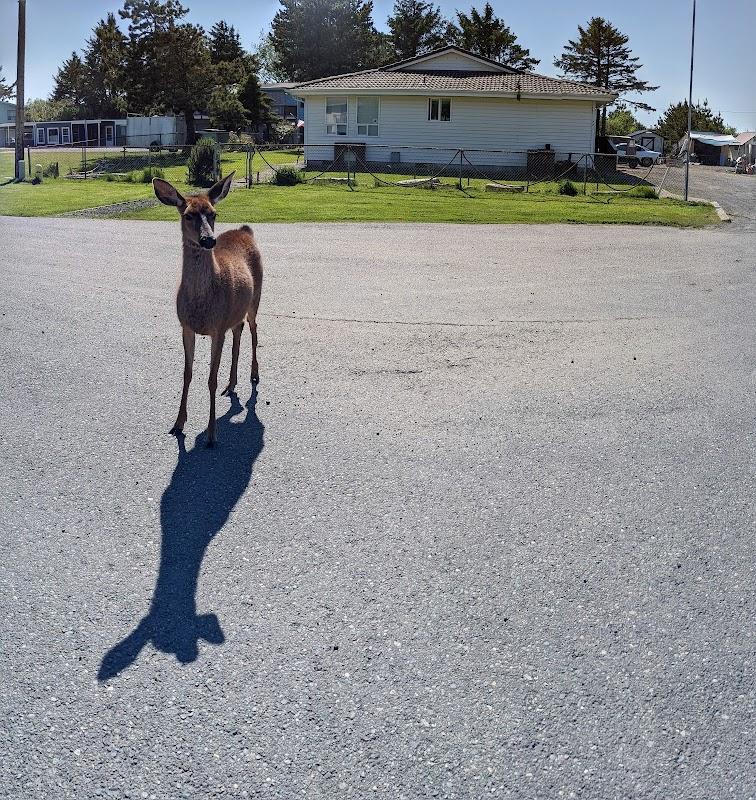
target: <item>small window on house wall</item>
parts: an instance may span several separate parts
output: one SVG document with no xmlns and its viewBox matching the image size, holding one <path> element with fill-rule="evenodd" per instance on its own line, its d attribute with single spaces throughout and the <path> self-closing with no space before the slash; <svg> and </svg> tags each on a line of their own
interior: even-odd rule
<svg viewBox="0 0 756 800">
<path fill-rule="evenodd" d="M 70 128 L 64 126 L 61 129 L 61 144 L 70 144 Z"/>
<path fill-rule="evenodd" d="M 326 97 L 326 133 L 332 135 L 347 135 L 347 97 Z"/>
<path fill-rule="evenodd" d="M 373 136 L 378 136 L 379 126 L 379 97 L 357 97 L 357 129 L 358 135 Z"/>
<path fill-rule="evenodd" d="M 429 98 L 428 103 L 428 121 L 450 121 L 451 115 L 451 98 Z"/>
<path fill-rule="evenodd" d="M 45 143 L 45 128 L 37 128 L 36 135 L 37 144 L 39 145 Z"/>
</svg>

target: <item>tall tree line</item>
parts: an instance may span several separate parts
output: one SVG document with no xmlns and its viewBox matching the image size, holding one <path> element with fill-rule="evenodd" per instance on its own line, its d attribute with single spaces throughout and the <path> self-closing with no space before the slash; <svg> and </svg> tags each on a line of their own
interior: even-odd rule
<svg viewBox="0 0 756 800">
<path fill-rule="evenodd" d="M 232 131 L 273 119 L 260 84 L 260 76 L 277 80 L 304 81 L 341 73 L 358 71 L 414 57 L 441 46 L 453 44 L 516 69 L 530 71 L 539 63 L 503 18 L 497 16 L 490 1 L 456 13 L 448 20 L 434 0 L 396 0 L 383 33 L 374 26 L 372 0 L 281 0 L 270 29 L 253 52 L 245 50 L 238 30 L 226 20 L 219 20 L 208 32 L 186 20 L 189 10 L 178 0 L 125 0 L 117 16 L 110 13 L 95 25 L 81 52 L 71 54 L 56 73 L 54 89 L 49 101 L 32 101 L 28 109 L 37 116 L 65 111 L 70 116 L 108 117 L 127 113 L 157 113 L 171 111 L 184 115 L 190 142 L 194 137 L 194 111 L 210 111 L 216 124 Z M 563 75 L 619 94 L 614 111 L 598 111 L 597 129 L 600 133 L 625 131 L 637 123 L 633 110 L 654 111 L 638 97 L 657 88 L 639 76 L 642 65 L 632 52 L 627 36 L 605 19 L 596 16 L 577 28 L 577 32 L 553 63 Z M 725 124 L 705 106 L 698 106 L 701 121 L 716 130 Z M 677 131 L 680 110 L 675 104 L 658 122 Z M 12 88 L 0 79 L 0 95 L 8 95 Z"/>
</svg>

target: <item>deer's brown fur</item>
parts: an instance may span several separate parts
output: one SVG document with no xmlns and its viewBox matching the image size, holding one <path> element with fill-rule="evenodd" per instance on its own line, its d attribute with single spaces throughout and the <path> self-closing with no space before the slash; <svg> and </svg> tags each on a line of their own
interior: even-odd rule
<svg viewBox="0 0 756 800">
<path fill-rule="evenodd" d="M 208 385 L 210 396 L 210 416 L 207 431 L 207 444 L 215 443 L 215 396 L 217 388 L 217 376 L 226 332 L 231 329 L 233 336 L 231 369 L 228 385 L 222 394 L 229 394 L 235 390 L 240 341 L 245 321 L 249 323 L 253 348 L 251 381 L 259 380 L 256 319 L 262 288 L 262 259 L 251 229 L 247 225 L 214 237 L 215 205 L 228 194 L 233 176 L 232 172 L 226 179 L 215 184 L 206 195 L 193 195 L 185 198 L 167 181 L 155 179 L 152 184 L 160 202 L 177 207 L 181 217 L 183 253 L 182 273 L 176 301 L 177 314 L 182 330 L 185 358 L 183 390 L 179 412 L 171 433 L 181 434 L 187 418 L 187 401 L 192 372 L 196 334 L 211 336 L 211 361 Z"/>
</svg>

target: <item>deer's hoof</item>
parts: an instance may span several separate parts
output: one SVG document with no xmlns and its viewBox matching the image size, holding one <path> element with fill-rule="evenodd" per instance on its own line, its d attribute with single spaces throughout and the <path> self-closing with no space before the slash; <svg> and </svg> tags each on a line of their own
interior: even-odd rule
<svg viewBox="0 0 756 800">
<path fill-rule="evenodd" d="M 183 426 L 175 425 L 170 429 L 169 434 L 175 436 L 179 436 L 183 434 Z"/>
<path fill-rule="evenodd" d="M 234 393 L 236 384 L 230 384 L 222 391 L 221 395 L 224 396 L 229 396 Z"/>
</svg>

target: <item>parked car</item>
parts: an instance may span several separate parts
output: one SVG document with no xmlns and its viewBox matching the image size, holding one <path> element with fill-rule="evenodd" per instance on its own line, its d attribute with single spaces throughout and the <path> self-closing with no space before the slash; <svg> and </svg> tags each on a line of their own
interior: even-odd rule
<svg viewBox="0 0 756 800">
<path fill-rule="evenodd" d="M 650 167 L 658 161 L 662 154 L 658 152 L 646 149 L 640 145 L 635 145 L 633 154 L 633 148 L 631 143 L 623 143 L 616 145 L 615 150 L 619 163 L 627 163 L 630 168 L 636 168 L 639 164 L 644 167 Z"/>
</svg>

